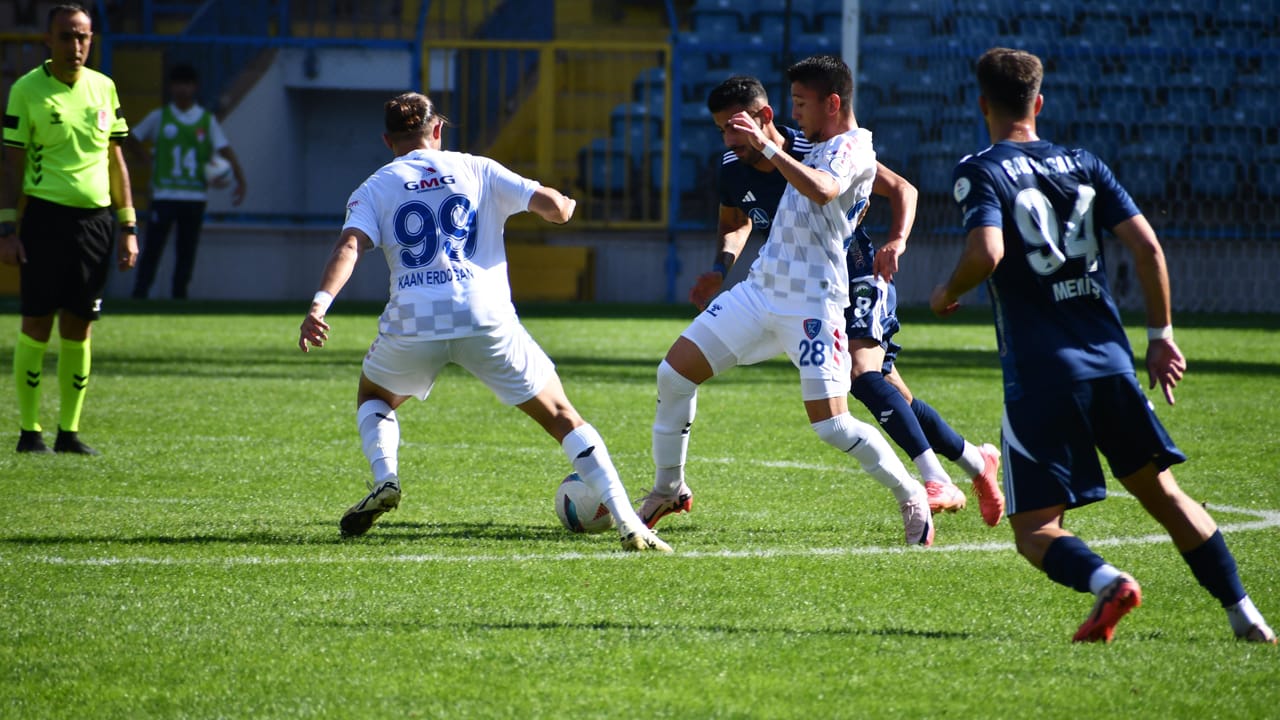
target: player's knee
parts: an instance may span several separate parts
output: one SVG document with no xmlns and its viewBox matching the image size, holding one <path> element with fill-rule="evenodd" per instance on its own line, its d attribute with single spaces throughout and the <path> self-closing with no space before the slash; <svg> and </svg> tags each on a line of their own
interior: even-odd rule
<svg viewBox="0 0 1280 720">
<path fill-rule="evenodd" d="M 679 372 L 665 359 L 659 363 L 657 371 L 657 382 L 660 397 L 671 397 L 692 396 L 696 391 L 698 386 Z"/>
</svg>

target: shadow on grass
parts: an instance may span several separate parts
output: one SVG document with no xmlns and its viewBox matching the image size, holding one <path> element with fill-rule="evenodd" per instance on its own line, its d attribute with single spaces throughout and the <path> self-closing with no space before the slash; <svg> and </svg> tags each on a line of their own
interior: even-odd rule
<svg viewBox="0 0 1280 720">
<path fill-rule="evenodd" d="M 326 535 L 302 534 L 292 535 L 266 531 L 181 534 L 155 534 L 131 536 L 95 535 L 23 535 L 0 537 L 0 547 L 21 547 L 95 545 L 111 544 L 132 546 L 151 545 L 164 546 L 193 545 L 328 546 L 338 544 L 362 543 L 385 544 L 391 542 L 443 540 L 476 540 L 553 542 L 566 539 L 566 531 L 555 526 L 465 522 L 449 523 L 380 522 L 364 537 L 343 539 L 339 536 L 338 523 L 334 521 L 309 523 L 304 527 L 331 531 Z"/>
<path fill-rule="evenodd" d="M 483 632 L 522 631 L 544 632 L 553 631 L 575 631 L 641 633 L 649 632 L 686 634 L 692 632 L 711 634 L 752 636 L 777 635 L 790 638 L 801 637 L 856 636 L 875 637 L 898 637 L 923 639 L 966 640 L 974 637 L 971 633 L 896 627 L 844 627 L 813 629 L 779 626 L 711 624 L 705 625 L 674 623 L 650 624 L 604 621 L 587 622 L 553 621 L 523 622 L 519 621 L 497 622 L 468 622 L 455 620 L 446 622 L 413 622 L 401 621 L 393 624 L 408 630 L 439 630 L 446 631 L 469 630 Z M 362 630 L 386 630 L 388 623 L 384 620 L 365 620 L 354 618 L 350 620 L 303 624 L 333 629 Z"/>
</svg>

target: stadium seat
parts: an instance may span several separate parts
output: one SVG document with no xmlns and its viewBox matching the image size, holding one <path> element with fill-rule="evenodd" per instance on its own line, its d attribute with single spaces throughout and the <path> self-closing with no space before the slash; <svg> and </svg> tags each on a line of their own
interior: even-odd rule
<svg viewBox="0 0 1280 720">
<path fill-rule="evenodd" d="M 756 10 L 751 20 L 751 26 L 755 31 L 766 38 L 780 42 L 788 28 L 792 38 L 809 31 L 808 18 L 793 8 L 790 17 L 786 13 L 785 6 L 778 6 L 767 9 L 761 8 Z"/>
<path fill-rule="evenodd" d="M 614 106 L 613 110 L 609 111 L 609 135 L 616 137 L 633 137 L 654 138 L 654 142 L 662 136 L 663 120 L 662 111 L 650 109 L 648 105 L 644 105 L 639 102 L 623 102 L 623 104 Z"/>
<path fill-rule="evenodd" d="M 1121 18 L 1111 15 L 1089 14 L 1087 10 L 1085 15 L 1080 19 L 1078 33 L 1082 40 L 1095 47 L 1120 47 L 1128 43 L 1129 31 L 1127 23 Z"/>
<path fill-rule="evenodd" d="M 754 50 L 752 51 L 731 53 L 727 57 L 725 72 L 725 77 L 732 75 L 749 75 L 759 79 L 764 83 L 771 83 L 780 73 L 775 57 L 772 53 Z"/>
<path fill-rule="evenodd" d="M 985 40 L 990 40 L 1004 33 L 1000 19 L 996 15 L 980 14 L 963 14 L 955 16 L 952 20 L 952 25 L 955 35 L 966 38 L 981 38 Z"/>
<path fill-rule="evenodd" d="M 1016 36 L 1026 39 L 1040 41 L 1055 40 L 1061 38 L 1065 33 L 1064 25 L 1057 17 L 1024 17 L 1016 18 L 1013 24 L 1013 31 Z"/>
<path fill-rule="evenodd" d="M 928 195 L 950 195 L 953 186 L 952 181 L 954 169 L 960 159 L 973 150 L 958 153 L 953 146 L 945 143 L 924 143 L 915 148 L 908 165 L 913 176 L 909 178 L 921 193 Z"/>
<path fill-rule="evenodd" d="M 632 84 L 632 97 L 635 102 L 648 108 L 653 112 L 661 113 L 665 111 L 665 95 L 666 73 L 664 67 L 658 66 L 641 71 Z"/>
<path fill-rule="evenodd" d="M 1165 47 L 1185 47 L 1191 44 L 1195 38 L 1197 30 L 1197 20 L 1194 14 L 1188 13 L 1167 12 L 1163 10 L 1155 10 L 1150 12 L 1143 24 L 1146 30 L 1148 37 L 1153 45 Z"/>
<path fill-rule="evenodd" d="M 900 3 L 882 11 L 880 23 L 882 31 L 887 34 L 911 40 L 922 40 L 930 37 L 935 34 L 934 23 L 934 17 L 931 12 L 924 10 L 917 11 L 907 8 L 911 3 Z"/>
<path fill-rule="evenodd" d="M 691 29 L 696 34 L 714 38 L 737 35 L 747 30 L 749 18 L 743 13 L 742 7 L 745 3 L 726 0 L 698 0 L 690 10 Z"/>
<path fill-rule="evenodd" d="M 1095 84 L 1094 91 L 1094 101 L 1097 107 L 1121 116 L 1131 116 L 1140 112 L 1146 107 L 1154 103 L 1146 86 L 1135 83 L 1108 83 Z"/>
<path fill-rule="evenodd" d="M 1234 198 L 1238 192 L 1239 172 L 1239 164 L 1234 158 L 1210 149 L 1192 149 L 1186 160 L 1186 176 L 1190 192 L 1195 196 L 1215 200 L 1225 200 Z"/>
<path fill-rule="evenodd" d="M 1129 145 L 1119 150 L 1113 164 L 1104 158 L 1112 168 L 1117 179 L 1126 190 L 1140 201 L 1158 199 L 1165 197 L 1174 164 L 1179 160 L 1179 156 L 1172 156 L 1166 151 L 1169 146 L 1154 142 L 1148 142 Z"/>
<path fill-rule="evenodd" d="M 626 151 L 616 143 L 607 138 L 596 138 L 578 152 L 579 176 L 584 189 L 593 194 L 600 195 L 610 195 L 624 192 L 629 187 L 631 180 L 630 158 Z"/>
<path fill-rule="evenodd" d="M 1256 192 L 1263 197 L 1274 199 L 1280 198 L 1280 152 L 1272 152 L 1258 158 L 1254 168 L 1254 177 L 1252 183 Z"/>
<path fill-rule="evenodd" d="M 1105 161 L 1109 161 L 1115 157 L 1116 152 L 1127 140 L 1127 130 L 1125 125 L 1119 122 L 1093 122 L 1079 121 L 1070 125 L 1068 129 L 1070 143 L 1062 142 L 1073 147 L 1082 147 L 1089 150 Z"/>
</svg>

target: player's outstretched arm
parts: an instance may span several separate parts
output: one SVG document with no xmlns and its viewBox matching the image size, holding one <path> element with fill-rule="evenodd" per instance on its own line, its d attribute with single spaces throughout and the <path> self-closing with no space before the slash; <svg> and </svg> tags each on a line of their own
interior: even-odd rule
<svg viewBox="0 0 1280 720">
<path fill-rule="evenodd" d="M 877 171 L 873 186 L 873 193 L 889 199 L 891 210 L 891 223 L 886 241 L 876 252 L 874 262 L 874 274 L 889 283 L 899 269 L 899 259 L 905 252 L 907 241 L 914 224 L 918 202 L 918 191 L 912 183 L 877 161 Z"/>
<path fill-rule="evenodd" d="M 530 198 L 528 206 L 528 210 L 537 214 L 545 220 L 557 224 L 566 224 L 572 217 L 576 208 L 576 201 L 564 195 L 557 190 L 543 186 L 538 188 Z"/>
<path fill-rule="evenodd" d="M 300 327 L 299 348 L 304 352 L 309 352 L 309 346 L 322 347 L 327 340 L 330 326 L 323 320 L 334 298 L 341 290 L 349 279 L 361 253 L 373 247 L 372 241 L 366 233 L 356 228 L 345 228 L 333 249 L 323 272 L 319 290 L 315 294 L 310 308 Z"/>
<path fill-rule="evenodd" d="M 1002 259 L 1004 250 L 1003 239 L 1000 228 L 987 226 L 973 228 L 967 235 L 966 246 L 956 267 L 947 283 L 937 286 L 931 295 L 930 308 L 939 316 L 950 315 L 958 309 L 960 297 L 977 286 L 989 277 Z"/>
<path fill-rule="evenodd" d="M 1168 404 L 1173 405 L 1175 401 L 1173 391 L 1185 373 L 1187 367 L 1185 358 L 1172 338 L 1170 287 L 1165 257 L 1157 236 L 1143 215 L 1138 214 L 1119 224 L 1111 230 L 1133 256 L 1138 279 L 1142 289 L 1147 318 L 1149 342 L 1145 358 L 1149 377 L 1149 389 L 1159 385 Z"/>
</svg>

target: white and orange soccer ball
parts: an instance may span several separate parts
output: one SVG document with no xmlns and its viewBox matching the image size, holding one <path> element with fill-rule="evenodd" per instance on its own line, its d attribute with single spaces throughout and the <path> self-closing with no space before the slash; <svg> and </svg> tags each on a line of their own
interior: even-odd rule
<svg viewBox="0 0 1280 720">
<path fill-rule="evenodd" d="M 601 501 L 601 496 L 590 488 L 576 472 L 567 476 L 558 486 L 555 496 L 555 511 L 563 526 L 571 532 L 593 534 L 601 533 L 613 527 L 614 520 L 607 507 Z"/>
</svg>

